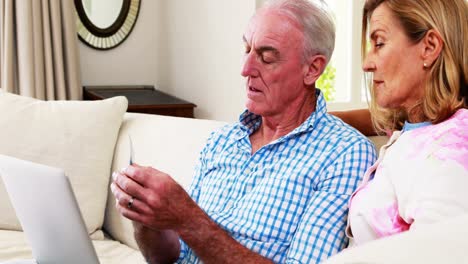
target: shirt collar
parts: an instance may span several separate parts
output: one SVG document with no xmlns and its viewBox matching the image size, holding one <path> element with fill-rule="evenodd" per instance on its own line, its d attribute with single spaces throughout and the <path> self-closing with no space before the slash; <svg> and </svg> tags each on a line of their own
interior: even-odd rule
<svg viewBox="0 0 468 264">
<path fill-rule="evenodd" d="M 286 136 L 294 135 L 298 133 L 304 132 L 312 129 L 323 116 L 327 113 L 326 104 L 323 94 L 320 89 L 316 88 L 316 109 L 302 124 L 287 135 Z M 262 120 L 261 116 L 253 113 L 247 110 L 246 110 L 240 115 L 239 120 L 242 130 L 247 131 L 250 136 L 254 131 L 258 129 L 261 124 Z"/>
<path fill-rule="evenodd" d="M 405 121 L 404 125 L 402 129 L 402 133 L 405 132 L 406 132 L 419 128 L 431 125 L 432 123 L 427 121 L 427 122 L 412 123 Z"/>
</svg>

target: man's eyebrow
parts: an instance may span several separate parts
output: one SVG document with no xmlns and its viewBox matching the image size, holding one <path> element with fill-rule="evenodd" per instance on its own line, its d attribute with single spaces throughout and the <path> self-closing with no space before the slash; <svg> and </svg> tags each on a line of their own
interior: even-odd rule
<svg viewBox="0 0 468 264">
<path fill-rule="evenodd" d="M 276 47 L 270 46 L 262 46 L 256 49 L 257 53 L 261 54 L 265 52 L 272 52 L 276 55 L 280 54 L 279 53 L 278 49 L 274 48 Z"/>
<path fill-rule="evenodd" d="M 258 48 L 255 49 L 258 54 L 262 54 L 262 53 L 271 51 L 272 52 L 276 55 L 280 54 L 279 53 L 278 49 L 272 46 L 268 46 L 268 45 L 266 46 L 262 46 Z M 242 38 L 244 43 L 247 44 L 248 44 L 248 42 L 245 36 L 245 34 Z"/>
</svg>

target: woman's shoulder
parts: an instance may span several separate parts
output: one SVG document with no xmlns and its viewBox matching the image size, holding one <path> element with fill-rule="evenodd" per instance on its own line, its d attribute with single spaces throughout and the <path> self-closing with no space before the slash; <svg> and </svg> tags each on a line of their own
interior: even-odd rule
<svg viewBox="0 0 468 264">
<path fill-rule="evenodd" d="M 447 137 L 454 136 L 459 140 L 463 141 L 468 144 L 468 109 L 460 109 L 448 119 L 440 123 L 430 127 L 432 131 L 429 132 L 435 133 L 440 136 L 449 136 Z"/>
<path fill-rule="evenodd" d="M 464 108 L 460 109 L 446 121 L 451 122 L 460 122 L 460 124 L 467 126 L 468 126 L 468 109 Z"/>
<path fill-rule="evenodd" d="M 406 137 L 407 148 L 412 149 L 410 157 L 424 157 L 425 160 L 428 157 L 436 158 L 442 160 L 449 160 L 458 162 L 467 167 L 466 161 L 468 160 L 468 109 L 460 109 L 448 119 L 438 124 L 420 128 L 404 133 Z"/>
<path fill-rule="evenodd" d="M 440 137 L 444 137 L 452 135 L 463 137 L 459 139 L 468 140 L 468 109 L 460 109 L 451 116 L 451 117 L 444 121 L 434 125 L 424 127 L 411 131 L 411 136 L 416 137 L 424 137 L 425 134 L 436 139 Z"/>
</svg>

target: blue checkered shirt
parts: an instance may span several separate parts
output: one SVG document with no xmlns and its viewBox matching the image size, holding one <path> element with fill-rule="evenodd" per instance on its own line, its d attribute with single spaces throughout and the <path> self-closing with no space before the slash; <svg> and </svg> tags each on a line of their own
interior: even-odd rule
<svg viewBox="0 0 468 264">
<path fill-rule="evenodd" d="M 321 92 L 317 90 L 318 97 L 316 110 L 304 123 L 288 134 L 264 146 L 252 155 L 249 137 L 261 124 L 261 117 L 246 111 L 240 117 L 240 122 L 226 126 L 212 135 L 201 154 L 189 193 L 204 211 L 222 228 L 245 247 L 266 257 L 277 263 L 317 263 L 338 252 L 347 245 L 345 230 L 348 207 L 348 200 L 360 181 L 366 169 L 373 164 L 376 158 L 375 148 L 367 138 L 335 117 L 327 113 L 325 102 Z M 178 263 L 200 263 L 198 256 L 181 240 L 181 253 Z"/>
</svg>

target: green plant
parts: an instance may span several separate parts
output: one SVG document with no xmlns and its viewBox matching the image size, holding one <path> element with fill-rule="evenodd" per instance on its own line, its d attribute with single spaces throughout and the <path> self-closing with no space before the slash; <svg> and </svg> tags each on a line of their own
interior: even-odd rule
<svg viewBox="0 0 468 264">
<path fill-rule="evenodd" d="M 333 66 L 329 64 L 326 68 L 321 76 L 316 82 L 316 87 L 320 89 L 322 91 L 326 101 L 329 102 L 334 100 L 336 91 L 335 88 L 335 76 L 336 70 Z"/>
</svg>

